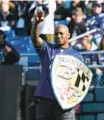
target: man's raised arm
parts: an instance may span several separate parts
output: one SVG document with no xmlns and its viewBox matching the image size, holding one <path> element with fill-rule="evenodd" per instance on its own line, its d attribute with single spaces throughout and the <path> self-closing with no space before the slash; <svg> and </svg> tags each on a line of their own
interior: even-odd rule
<svg viewBox="0 0 104 120">
<path fill-rule="evenodd" d="M 38 11 L 36 15 L 33 17 L 35 17 L 34 24 L 32 27 L 31 34 L 31 39 L 33 43 L 34 46 L 40 48 L 41 47 L 43 42 L 42 38 L 39 37 L 40 35 L 39 23 L 43 21 L 44 19 L 44 13 L 42 11 Z"/>
</svg>

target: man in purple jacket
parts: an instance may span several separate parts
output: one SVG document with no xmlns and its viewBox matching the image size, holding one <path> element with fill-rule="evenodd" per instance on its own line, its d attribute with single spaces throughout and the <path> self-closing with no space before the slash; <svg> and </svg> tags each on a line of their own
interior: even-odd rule
<svg viewBox="0 0 104 120">
<path fill-rule="evenodd" d="M 44 20 L 44 15 L 42 12 L 38 12 L 35 17 L 35 22 L 32 29 L 31 34 L 31 39 L 35 48 L 40 58 L 42 68 L 39 82 L 37 88 L 35 92 L 36 100 L 37 98 L 36 111 L 36 120 L 75 120 L 75 111 L 74 109 L 66 110 L 62 110 L 55 98 L 53 91 L 51 87 L 50 71 L 50 67 L 54 57 L 59 54 L 66 55 L 71 55 L 81 60 L 83 60 L 82 56 L 75 50 L 71 47 L 69 46 L 69 42 L 70 34 L 67 27 L 64 25 L 58 25 L 55 30 L 55 40 L 56 44 L 52 44 L 48 43 L 39 36 L 40 35 L 39 28 L 39 23 Z"/>
</svg>

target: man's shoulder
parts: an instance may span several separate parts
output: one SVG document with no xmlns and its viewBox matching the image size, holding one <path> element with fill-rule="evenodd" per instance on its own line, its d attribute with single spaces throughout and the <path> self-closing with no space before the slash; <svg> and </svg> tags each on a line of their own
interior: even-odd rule
<svg viewBox="0 0 104 120">
<path fill-rule="evenodd" d="M 74 54 L 73 54 L 75 57 L 83 62 L 84 62 L 83 56 L 80 54 L 81 50 L 77 49 L 79 48 L 73 47 L 71 48 Z"/>
<path fill-rule="evenodd" d="M 82 51 L 83 50 L 78 49 L 78 48 L 74 46 L 70 48 L 73 50 L 73 51 L 78 53 Z"/>
<path fill-rule="evenodd" d="M 104 13 L 101 13 L 97 16 L 100 18 L 104 18 Z"/>
<path fill-rule="evenodd" d="M 50 43 L 46 42 L 46 43 L 48 47 L 48 48 L 53 49 L 59 49 L 59 46 L 58 45 L 54 43 Z"/>
<path fill-rule="evenodd" d="M 81 56 L 80 52 L 81 52 L 78 48 L 74 47 L 71 47 L 70 50 L 73 54 L 73 55 L 77 56 L 80 55 Z"/>
</svg>

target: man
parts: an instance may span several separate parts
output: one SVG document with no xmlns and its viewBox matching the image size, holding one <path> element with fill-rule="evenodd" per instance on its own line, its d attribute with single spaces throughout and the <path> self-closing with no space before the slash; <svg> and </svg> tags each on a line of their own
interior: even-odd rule
<svg viewBox="0 0 104 120">
<path fill-rule="evenodd" d="M 81 41 L 83 49 L 82 51 L 89 51 L 87 52 L 93 51 L 97 51 L 98 49 L 96 45 L 95 45 L 93 41 L 93 37 L 90 33 L 89 35 L 83 37 Z M 93 78 L 92 85 L 94 86 L 98 86 L 96 87 L 101 86 L 100 82 L 101 84 L 101 79 L 103 74 L 103 70 L 101 68 L 95 67 L 97 68 L 93 68 L 91 69 L 94 75 L 93 74 Z M 100 63 L 99 64 L 99 59 L 98 54 L 83 54 L 83 57 L 86 65 L 95 65 L 93 64 L 99 65 Z"/>
<path fill-rule="evenodd" d="M 93 33 L 93 37 L 95 38 L 95 41 L 94 41 L 98 47 L 100 43 L 104 33 L 103 30 L 104 32 L 104 13 L 102 11 L 102 4 L 97 2 L 94 2 L 92 6 L 92 14 L 86 17 L 86 22 L 85 20 L 86 25 L 89 30 L 98 29 L 99 27 L 100 31 L 97 31 Z"/>
<path fill-rule="evenodd" d="M 69 30 L 70 32 L 71 38 L 73 38 L 77 36 L 86 32 L 87 30 L 87 28 L 84 21 L 84 16 L 85 16 L 81 8 L 82 7 L 76 7 L 72 15 L 72 18 L 68 25 Z M 72 42 L 71 41 L 71 45 L 75 44 L 74 45 L 77 49 L 81 49 L 82 47 L 81 46 L 80 39 Z"/>
<path fill-rule="evenodd" d="M 81 8 L 80 7 L 76 7 L 76 8 L 72 15 L 72 18 L 69 24 L 68 25 L 71 36 L 72 37 L 76 37 L 76 36 L 84 33 L 88 30 L 87 29 L 86 27 L 83 19 L 84 19 L 84 14 Z"/>
<path fill-rule="evenodd" d="M 5 33 L 1 30 L 0 31 L 0 64 L 3 65 L 10 65 L 14 64 L 19 61 L 20 57 L 19 53 L 18 53 L 14 47 L 6 41 L 6 37 Z"/>
<path fill-rule="evenodd" d="M 74 109 L 66 110 L 62 110 L 55 98 L 53 91 L 51 87 L 50 78 L 50 72 L 51 64 L 53 60 L 53 59 L 57 54 L 70 55 L 71 55 L 78 58 L 78 59 L 82 60 L 82 56 L 75 50 L 69 46 L 69 42 L 70 34 L 67 27 L 64 25 L 58 25 L 55 30 L 55 40 L 56 44 L 52 44 L 48 43 L 39 36 L 40 34 L 39 29 L 39 25 L 44 19 L 44 13 L 43 15 L 41 11 L 40 12 L 36 14 L 35 19 L 35 23 L 33 28 L 31 32 L 31 38 L 35 48 L 40 58 L 41 63 L 42 67 L 39 83 L 36 90 L 35 95 L 37 100 L 36 109 L 36 120 L 75 120 L 75 111 Z"/>
</svg>

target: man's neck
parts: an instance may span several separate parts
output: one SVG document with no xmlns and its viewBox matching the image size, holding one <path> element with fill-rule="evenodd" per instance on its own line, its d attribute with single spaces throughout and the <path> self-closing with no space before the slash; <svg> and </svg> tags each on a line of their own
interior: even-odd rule
<svg viewBox="0 0 104 120">
<path fill-rule="evenodd" d="M 60 48 L 69 48 L 69 44 L 65 44 L 65 45 L 60 46 Z"/>
</svg>

